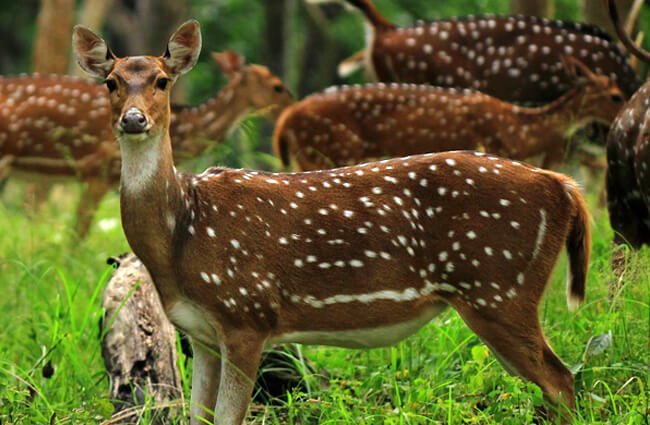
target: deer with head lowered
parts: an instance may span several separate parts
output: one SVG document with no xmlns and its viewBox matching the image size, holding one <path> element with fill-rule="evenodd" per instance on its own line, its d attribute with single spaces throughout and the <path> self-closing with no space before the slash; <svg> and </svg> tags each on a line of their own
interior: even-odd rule
<svg viewBox="0 0 650 425">
<path fill-rule="evenodd" d="M 571 76 L 566 73 L 561 58 L 566 55 L 575 56 L 596 73 L 613 79 L 628 98 L 640 87 L 640 80 L 610 36 L 598 27 L 588 24 L 551 20 L 530 16 L 473 16 L 440 19 L 427 22 L 421 21 L 409 27 L 398 27 L 382 16 L 371 0 L 307 0 L 314 3 L 331 2 L 343 3 L 361 12 L 365 18 L 366 38 L 363 62 L 366 75 L 373 81 L 434 84 L 440 86 L 475 89 L 500 99 L 519 104 L 544 104 L 561 96 L 571 86 Z M 347 73 L 358 63 L 359 53 L 345 62 L 341 69 Z"/>
<path fill-rule="evenodd" d="M 278 120 L 274 136 L 274 149 L 286 166 L 293 162 L 294 169 L 313 170 L 360 163 L 373 159 L 452 150 L 484 148 L 487 152 L 513 159 L 528 159 L 540 155 L 544 155 L 543 168 L 555 165 L 564 158 L 567 136 L 579 127 L 593 120 L 610 125 L 624 101 L 624 95 L 615 83 L 607 77 L 595 74 L 577 59 L 568 56 L 564 60 L 567 71 L 574 79 L 572 88 L 558 99 L 544 106 L 536 107 L 520 107 L 479 92 L 410 84 L 373 84 L 329 89 L 308 97 L 286 109 Z"/>
<path fill-rule="evenodd" d="M 86 183 L 79 202 L 76 226 L 77 235 L 84 237 L 89 229 L 95 212 L 105 193 L 119 181 L 120 162 L 112 131 L 109 125 L 110 113 L 105 87 L 75 77 L 51 75 L 32 75 L 0 78 L 0 174 L 27 175 L 30 180 L 40 177 L 39 184 L 45 186 L 55 177 L 76 178 Z M 198 106 L 172 105 L 170 130 L 174 141 L 174 154 L 177 161 L 193 158 L 224 139 L 230 129 L 234 128 L 240 119 L 250 112 L 264 113 L 270 120 L 275 120 L 283 108 L 292 103 L 293 99 L 280 80 L 264 66 L 252 64 L 247 65 L 242 56 L 232 51 L 212 52 L 212 58 L 230 81 L 219 93 Z"/>
<path fill-rule="evenodd" d="M 194 356 L 191 408 L 192 424 L 211 416 L 216 423 L 234 425 L 244 421 L 261 352 L 267 344 L 288 341 L 349 347 L 373 347 L 391 344 L 415 332 L 449 305 L 457 311 L 470 328 L 494 351 L 507 370 L 540 385 L 551 404 L 563 412 L 574 408 L 573 377 L 545 341 L 536 312 L 552 269 L 563 246 L 567 247 L 569 258 L 568 300 L 572 306 L 583 301 L 590 246 L 590 232 L 584 200 L 574 181 L 562 175 L 481 153 L 459 152 L 414 156 L 312 173 L 271 173 L 215 167 L 195 175 L 175 171 L 170 136 L 169 89 L 180 75 L 192 69 L 201 49 L 199 23 L 189 20 L 171 36 L 164 56 L 116 57 L 98 35 L 79 25 L 73 32 L 73 47 L 81 68 L 107 82 L 112 114 L 111 122 L 122 153 L 120 204 L 123 228 L 130 245 L 150 273 L 170 321 L 192 337 Z"/>
</svg>

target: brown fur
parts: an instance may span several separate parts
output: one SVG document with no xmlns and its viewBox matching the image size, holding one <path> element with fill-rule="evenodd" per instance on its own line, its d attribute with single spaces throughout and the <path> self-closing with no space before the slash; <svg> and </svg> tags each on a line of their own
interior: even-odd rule
<svg viewBox="0 0 650 425">
<path fill-rule="evenodd" d="M 614 78 L 628 98 L 639 88 L 640 82 L 636 74 L 610 37 L 600 28 L 586 24 L 563 21 L 552 21 L 536 17 L 512 16 L 472 16 L 461 18 L 450 18 L 418 23 L 410 27 L 392 28 L 386 25 L 374 26 L 374 41 L 367 48 L 366 72 L 378 81 L 434 84 L 440 86 L 477 89 L 497 98 L 515 103 L 540 104 L 554 100 L 564 93 L 571 84 L 571 78 L 561 66 L 561 57 L 567 54 L 574 55 L 599 74 Z M 375 12 L 365 16 L 372 27 L 377 20 L 376 11 L 370 0 L 347 1 L 364 12 L 372 8 Z"/>
<path fill-rule="evenodd" d="M 277 123 L 274 135 L 274 149 L 286 167 L 292 163 L 302 170 L 315 170 L 360 163 L 368 160 L 422 153 L 482 148 L 489 152 L 513 159 L 530 159 L 539 155 L 544 156 L 544 167 L 555 165 L 563 159 L 569 131 L 592 120 L 610 125 L 623 102 L 623 94 L 615 83 L 607 77 L 595 75 L 577 60 L 571 58 L 565 60 L 574 77 L 574 86 L 560 98 L 543 107 L 531 108 L 519 107 L 478 92 L 430 87 L 425 85 L 383 84 L 335 88 L 307 97 L 284 111 Z"/>
<path fill-rule="evenodd" d="M 607 189 L 608 207 L 611 225 L 615 232 L 614 240 L 615 244 L 628 244 L 634 248 L 650 244 L 650 82 L 646 82 L 620 111 L 610 130 L 607 145 Z M 614 3 L 609 1 L 610 12 L 620 37 L 629 48 L 633 43 L 629 36 L 622 30 Z M 643 60 L 650 60 L 650 52 L 646 52 L 638 47 L 630 51 Z"/>
</svg>

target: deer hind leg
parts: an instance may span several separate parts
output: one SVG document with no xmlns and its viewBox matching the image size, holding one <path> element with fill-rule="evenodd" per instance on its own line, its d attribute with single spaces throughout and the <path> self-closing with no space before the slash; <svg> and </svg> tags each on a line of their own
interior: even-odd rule
<svg viewBox="0 0 650 425">
<path fill-rule="evenodd" d="M 228 341 L 223 342 L 222 349 L 221 377 L 215 412 L 215 423 L 221 425 L 241 425 L 245 417 L 251 397 L 264 343 L 259 337 L 253 334 L 248 333 L 244 335 L 228 335 Z"/>
<path fill-rule="evenodd" d="M 507 371 L 537 384 L 543 391 L 546 399 L 561 412 L 562 418 L 566 413 L 566 408 L 574 410 L 574 400 L 573 377 L 569 371 L 548 345 L 542 332 L 537 315 L 537 308 L 525 309 L 511 305 L 511 309 L 498 313 L 494 310 L 482 312 L 466 305 L 458 307 L 459 313 L 468 326 L 480 337 L 493 352 Z M 506 322 L 503 317 L 509 317 Z"/>
<path fill-rule="evenodd" d="M 96 180 L 91 180 L 83 190 L 78 206 L 77 214 L 76 231 L 77 235 L 83 239 L 87 235 L 95 214 L 101 201 L 110 188 L 110 186 L 107 182 Z"/>
<path fill-rule="evenodd" d="M 193 341 L 192 344 L 193 358 L 192 390 L 190 403 L 191 425 L 205 424 L 200 418 L 208 420 L 214 415 L 213 411 L 217 398 L 217 391 L 220 379 L 221 364 L 220 353 Z"/>
</svg>

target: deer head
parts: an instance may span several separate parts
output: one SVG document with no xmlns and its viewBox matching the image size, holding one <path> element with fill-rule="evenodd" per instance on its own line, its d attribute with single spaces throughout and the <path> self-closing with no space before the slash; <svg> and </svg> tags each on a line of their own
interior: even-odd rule
<svg viewBox="0 0 650 425">
<path fill-rule="evenodd" d="M 255 64 L 247 65 L 243 56 L 236 52 L 229 50 L 222 52 L 212 52 L 211 56 L 221 70 L 231 81 L 238 91 L 245 93 L 245 96 L 233 96 L 233 99 L 248 99 L 257 112 L 268 114 L 271 118 L 276 119 L 284 108 L 293 103 L 293 97 L 280 79 L 270 71 L 267 67 Z"/>
<path fill-rule="evenodd" d="M 89 29 L 82 26 L 75 26 L 73 33 L 73 44 L 78 63 L 90 75 L 104 79 L 109 95 L 112 112 L 112 126 L 120 141 L 136 141 L 149 134 L 161 137 L 169 127 L 170 113 L 170 89 L 178 76 L 190 70 L 196 62 L 201 48 L 201 38 L 198 21 L 189 21 L 184 24 L 171 36 L 165 53 L 161 57 L 145 56 L 137 56 L 118 59 L 111 51 L 104 40 Z"/>
<path fill-rule="evenodd" d="M 581 121 L 595 120 L 608 125 L 613 121 L 621 107 L 625 101 L 625 95 L 613 79 L 595 73 L 581 61 L 571 56 L 566 56 L 561 59 L 567 72 L 574 80 L 574 89 L 582 92 L 580 110 Z"/>
</svg>

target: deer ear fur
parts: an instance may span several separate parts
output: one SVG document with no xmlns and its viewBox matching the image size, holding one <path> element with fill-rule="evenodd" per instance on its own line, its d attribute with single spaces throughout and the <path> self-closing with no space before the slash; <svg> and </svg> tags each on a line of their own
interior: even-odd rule
<svg viewBox="0 0 650 425">
<path fill-rule="evenodd" d="M 171 37 L 168 43 L 166 51 L 162 58 L 170 73 L 174 77 L 187 72 L 194 66 L 198 59 L 201 49 L 202 41 L 199 23 L 195 20 L 190 20 L 181 25 Z"/>
<path fill-rule="evenodd" d="M 103 39 L 88 28 L 77 24 L 73 29 L 72 42 L 74 53 L 78 64 L 85 72 L 92 76 L 100 78 L 106 78 L 111 71 L 114 65 L 115 57 L 108 47 Z"/>
<path fill-rule="evenodd" d="M 244 56 L 234 51 L 230 50 L 226 50 L 222 52 L 211 52 L 211 57 L 217 64 L 221 70 L 226 76 L 231 77 L 242 70 L 245 66 L 245 60 Z"/>
</svg>

